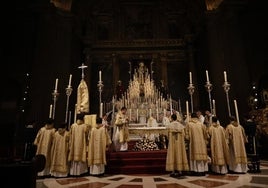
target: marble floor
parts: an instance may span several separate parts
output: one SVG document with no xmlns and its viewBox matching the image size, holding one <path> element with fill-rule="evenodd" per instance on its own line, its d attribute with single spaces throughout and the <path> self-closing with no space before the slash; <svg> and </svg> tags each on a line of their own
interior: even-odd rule
<svg viewBox="0 0 268 188">
<path fill-rule="evenodd" d="M 205 188 L 215 188 L 213 187 L 222 188 L 268 188 L 268 161 L 261 161 L 261 173 L 232 174 L 222 175 L 216 175 L 208 174 L 205 176 L 185 176 L 174 178 L 168 174 L 156 175 L 126 175 L 122 174 L 112 175 L 106 174 L 101 177 L 87 176 L 79 177 L 53 178 L 37 179 L 37 184 L 36 188 Z"/>
</svg>

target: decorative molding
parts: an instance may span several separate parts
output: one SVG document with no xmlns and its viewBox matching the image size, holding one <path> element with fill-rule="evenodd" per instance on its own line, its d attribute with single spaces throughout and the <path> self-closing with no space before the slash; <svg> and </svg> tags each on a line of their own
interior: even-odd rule
<svg viewBox="0 0 268 188">
<path fill-rule="evenodd" d="M 184 47 L 185 45 L 185 43 L 183 39 L 165 39 L 147 40 L 143 40 L 119 41 L 98 41 L 92 44 L 91 45 L 92 41 L 91 41 L 86 38 L 83 41 L 86 46 L 90 46 L 91 49 L 97 49 L 102 48 L 100 49 L 107 48 L 113 48 L 111 49 L 120 48 L 145 48 L 165 48 L 167 49 L 173 47 Z"/>
</svg>

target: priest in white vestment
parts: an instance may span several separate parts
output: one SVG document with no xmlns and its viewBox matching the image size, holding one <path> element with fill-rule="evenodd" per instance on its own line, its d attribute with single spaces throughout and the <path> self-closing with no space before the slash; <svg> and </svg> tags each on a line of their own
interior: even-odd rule
<svg viewBox="0 0 268 188">
<path fill-rule="evenodd" d="M 229 145 L 230 152 L 230 162 L 229 169 L 231 172 L 238 173 L 246 173 L 248 169 L 248 165 L 247 156 L 246 152 L 245 145 L 247 142 L 247 138 L 243 127 L 239 124 L 238 123 L 234 117 L 230 117 L 230 124 L 227 125 L 226 130 L 226 134 Z"/>
<path fill-rule="evenodd" d="M 175 177 L 182 175 L 183 170 L 184 171 L 189 171 L 189 168 L 187 156 L 185 144 L 185 126 L 178 122 L 176 114 L 172 114 L 171 116 L 172 122 L 166 127 L 168 131 L 168 145 L 166 163 L 166 171 L 171 171 L 171 172 L 170 176 Z"/>
<path fill-rule="evenodd" d="M 158 127 L 158 124 L 155 118 L 156 117 L 150 116 L 147 121 L 147 127 Z M 156 138 L 159 137 L 159 134 L 155 133 L 152 133 L 148 135 L 144 135 L 150 140 L 155 141 Z"/>
<path fill-rule="evenodd" d="M 227 142 L 225 131 L 225 130 L 218 122 L 218 118 L 214 116 L 212 118 L 212 123 L 210 127 L 208 129 L 208 133 L 210 142 L 211 154 L 211 170 L 213 173 L 220 174 L 227 174 L 228 170 L 227 166 L 229 163 L 229 148 Z"/>
<path fill-rule="evenodd" d="M 70 175 L 77 176 L 84 174 L 88 172 L 88 167 L 86 157 L 87 159 L 87 147 L 89 127 L 88 125 L 84 123 L 84 115 L 82 114 L 77 114 L 77 119 L 76 123 L 72 124 L 70 130 L 70 149 L 68 157 L 68 161 L 70 162 Z"/>
<path fill-rule="evenodd" d="M 186 137 L 189 141 L 189 155 L 190 171 L 195 175 L 205 175 L 205 174 L 208 170 L 208 164 L 207 143 L 207 133 L 205 125 L 201 123 L 196 114 L 197 113 L 193 113 L 188 124 L 186 126 Z"/>
<path fill-rule="evenodd" d="M 162 125 L 165 127 L 170 124 L 170 118 L 171 114 L 170 111 L 165 111 L 163 115 L 164 115 L 162 121 Z"/>
<path fill-rule="evenodd" d="M 116 148 L 116 150 L 122 151 L 126 151 L 128 150 L 129 132 L 128 127 L 129 121 L 127 115 L 126 116 L 127 109 L 126 107 L 122 107 L 120 111 L 116 114 L 115 125 L 115 132 L 113 140 L 114 140 Z"/>
<path fill-rule="evenodd" d="M 106 128 L 102 123 L 102 119 L 101 118 L 97 118 L 96 123 L 96 127 L 93 127 L 90 134 L 90 137 L 88 149 L 88 165 L 90 169 L 90 175 L 103 175 L 105 171 L 106 159 L 106 151 L 108 147 L 111 143 L 111 139 Z"/>
</svg>

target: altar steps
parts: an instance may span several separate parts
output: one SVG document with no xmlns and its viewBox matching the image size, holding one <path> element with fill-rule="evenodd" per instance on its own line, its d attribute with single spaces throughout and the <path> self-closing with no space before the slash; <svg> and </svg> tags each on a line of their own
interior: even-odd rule
<svg viewBox="0 0 268 188">
<path fill-rule="evenodd" d="M 137 151 L 115 152 L 110 152 L 107 156 L 107 163 L 105 172 L 108 174 L 163 174 L 168 173 L 165 171 L 166 159 L 166 150 L 155 150 L 153 151 Z"/>
</svg>

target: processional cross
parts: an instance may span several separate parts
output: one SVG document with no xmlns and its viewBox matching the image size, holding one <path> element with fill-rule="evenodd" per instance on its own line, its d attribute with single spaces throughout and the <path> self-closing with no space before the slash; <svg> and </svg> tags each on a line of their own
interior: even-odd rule
<svg viewBox="0 0 268 188">
<path fill-rule="evenodd" d="M 85 69 L 89 66 L 84 65 L 84 63 L 82 63 L 82 65 L 78 67 L 78 68 L 82 70 L 82 79 L 84 79 L 84 69 Z"/>
</svg>

